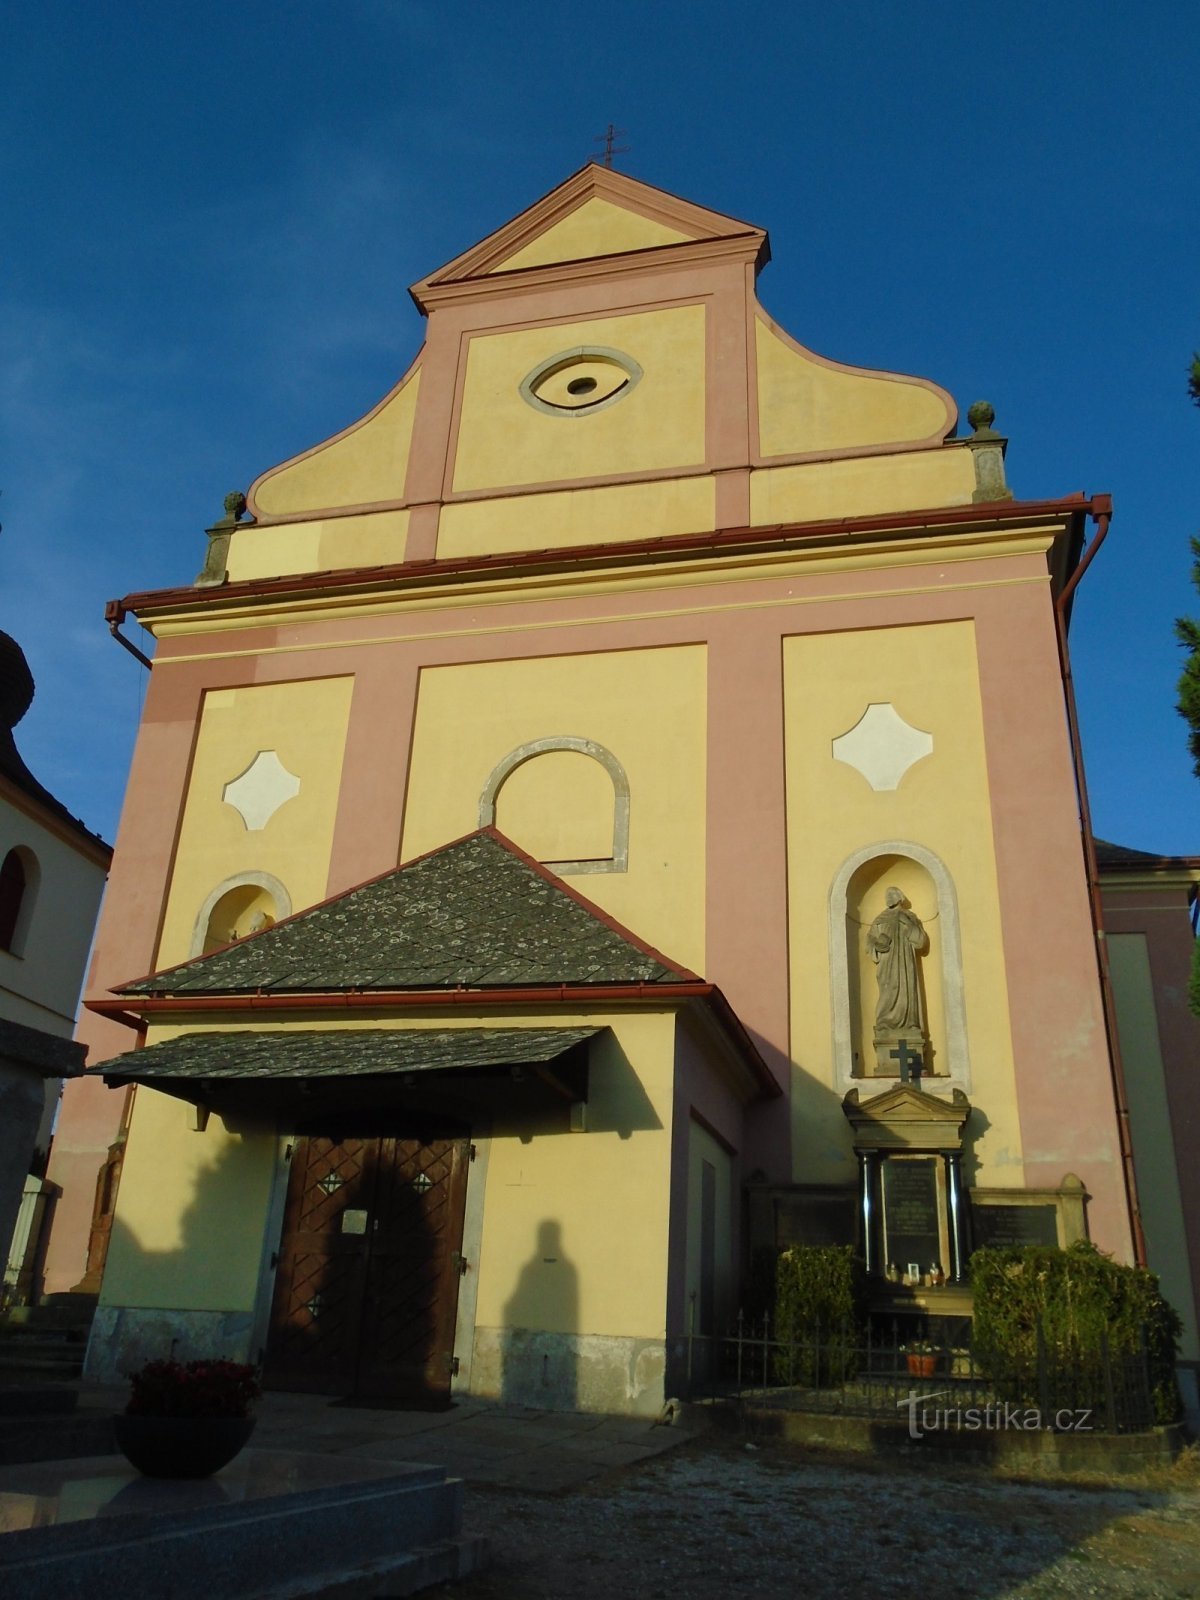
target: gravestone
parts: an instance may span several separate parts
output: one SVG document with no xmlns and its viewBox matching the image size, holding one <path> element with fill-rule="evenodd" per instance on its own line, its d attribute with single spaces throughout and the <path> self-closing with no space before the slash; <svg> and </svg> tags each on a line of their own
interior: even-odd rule
<svg viewBox="0 0 1200 1600">
<path fill-rule="evenodd" d="M 973 1234 L 976 1248 L 1006 1248 L 1033 1245 L 1057 1246 L 1058 1242 L 1057 1208 L 1053 1203 L 1028 1205 L 976 1204 L 973 1208 Z"/>
<path fill-rule="evenodd" d="M 922 1273 L 927 1273 L 934 1262 L 941 1264 L 942 1252 L 940 1218 L 941 1211 L 935 1159 L 886 1159 L 882 1165 L 883 1201 L 887 1263 L 896 1265 L 902 1274 L 910 1263 L 918 1264 Z"/>
</svg>

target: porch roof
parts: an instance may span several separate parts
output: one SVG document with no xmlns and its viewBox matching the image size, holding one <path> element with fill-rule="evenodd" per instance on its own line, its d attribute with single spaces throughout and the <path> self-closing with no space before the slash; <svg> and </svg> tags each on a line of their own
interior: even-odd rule
<svg viewBox="0 0 1200 1600">
<path fill-rule="evenodd" d="M 551 1028 L 431 1030 L 427 1029 L 209 1030 L 180 1035 L 113 1058 L 98 1069 L 110 1087 L 138 1082 L 169 1091 L 174 1083 L 225 1080 L 382 1076 L 472 1071 L 528 1065 L 548 1065 L 604 1030 L 598 1027 Z"/>
</svg>

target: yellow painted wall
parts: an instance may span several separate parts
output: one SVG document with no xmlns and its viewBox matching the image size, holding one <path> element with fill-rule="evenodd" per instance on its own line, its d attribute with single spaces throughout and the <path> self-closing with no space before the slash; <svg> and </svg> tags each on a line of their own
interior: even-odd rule
<svg viewBox="0 0 1200 1600">
<path fill-rule="evenodd" d="M 468 346 L 453 483 L 456 493 L 701 464 L 705 459 L 705 308 L 693 305 L 473 337 Z M 635 359 L 645 374 L 623 399 L 597 411 L 547 414 L 534 408 L 521 396 L 520 384 L 534 368 L 555 355 L 586 344 L 613 348 Z"/>
<path fill-rule="evenodd" d="M 1183 1319 L 1180 1358 L 1194 1361 L 1200 1358 L 1200 1335 L 1197 1330 L 1188 1254 L 1155 1000 L 1146 935 L 1138 933 L 1108 934 L 1107 945 L 1133 1132 L 1135 1171 L 1151 1269 L 1159 1274 L 1163 1293 Z"/>
<path fill-rule="evenodd" d="M 229 580 L 234 582 L 302 573 L 398 563 L 404 561 L 409 519 L 408 510 L 393 510 L 261 527 L 245 525 L 231 538 L 227 561 Z"/>
<path fill-rule="evenodd" d="M 941 858 L 957 890 L 973 1101 L 986 1108 L 987 1127 L 971 1130 L 981 1186 L 1022 1186 L 1023 1174 L 974 629 L 964 622 L 788 638 L 784 644 L 785 723 L 792 1037 L 794 1162 L 797 1182 L 849 1181 L 854 1166 L 833 1072 L 828 937 L 830 887 L 846 859 L 873 841 L 909 840 Z M 934 735 L 933 753 L 910 768 L 895 791 L 874 791 L 860 772 L 832 758 L 831 742 L 857 724 L 869 704 L 889 701 L 907 722 Z"/>
<path fill-rule="evenodd" d="M 157 962 L 162 967 L 188 958 L 196 918 L 208 894 L 229 876 L 246 871 L 268 872 L 283 881 L 296 911 L 324 898 L 353 680 L 345 677 L 210 691 L 205 698 Z M 283 766 L 301 780 L 300 793 L 283 804 L 260 831 L 248 831 L 239 812 L 223 800 L 224 786 L 248 768 L 258 752 L 274 750 Z"/>
<path fill-rule="evenodd" d="M 759 469 L 751 474 L 751 525 L 766 526 L 790 521 L 805 522 L 971 504 L 975 483 L 971 452 L 964 448 L 934 448 L 923 450 Z"/>
<path fill-rule="evenodd" d="M 817 362 L 758 317 L 756 326 L 760 451 L 763 456 L 826 451 L 924 439 L 947 433 L 952 423 L 944 401 L 927 387 L 888 376 L 848 371 Z"/>
<path fill-rule="evenodd" d="M 707 532 L 715 529 L 715 493 L 712 479 L 708 475 L 457 503 L 442 507 L 436 553 L 442 559 L 507 551 L 569 547 L 603 542 L 620 543 L 694 532 Z"/>
<path fill-rule="evenodd" d="M 491 270 L 497 272 L 622 253 L 687 241 L 690 236 L 594 195 L 572 212 Z"/>
<path fill-rule="evenodd" d="M 703 971 L 706 748 L 706 653 L 700 645 L 432 668 L 421 672 L 403 839 L 402 859 L 409 859 L 477 828 L 480 797 L 491 773 L 515 748 L 554 735 L 575 735 L 605 745 L 625 769 L 631 793 L 629 861 L 627 873 L 594 873 L 572 879 L 572 885 L 673 960 Z M 520 832 L 513 841 L 526 848 Z"/>
<path fill-rule="evenodd" d="M 585 1011 L 467 1013 L 459 1007 L 396 1018 L 362 1013 L 270 1019 L 270 1027 L 293 1031 L 489 1027 L 608 1027 L 613 1031 L 594 1048 L 589 1084 L 588 1133 L 570 1133 L 566 1103 L 491 1131 L 476 1317 L 478 1326 L 503 1326 L 511 1309 L 524 1326 L 623 1336 L 662 1337 L 665 1315 L 675 1020 L 670 1010 L 649 1014 L 616 1008 Z M 187 1107 L 177 1099 L 139 1088 L 104 1288 L 105 1305 L 245 1310 L 253 1308 L 275 1151 L 275 1133 L 230 1134 L 214 1114 L 204 1135 L 190 1131 Z M 535 1249 L 544 1223 L 556 1224 L 561 1248 L 553 1271 Z M 242 1016 L 200 1020 L 199 1027 L 256 1032 L 264 1023 Z M 196 1022 L 152 1028 L 150 1044 L 197 1029 Z"/>
<path fill-rule="evenodd" d="M 232 1134 L 215 1114 L 202 1134 L 189 1128 L 189 1108 L 176 1098 L 139 1087 L 129 1134 L 101 1299 L 102 1305 L 251 1312 L 255 1305 L 276 1148 L 274 1130 Z"/>
<path fill-rule="evenodd" d="M 588 1133 L 572 1134 L 562 1128 L 522 1140 L 520 1129 L 498 1130 L 492 1136 L 488 1168 L 476 1314 L 477 1327 L 514 1326 L 580 1334 L 662 1338 L 665 1323 L 674 1037 L 674 1020 L 669 1014 L 631 1015 L 602 1017 L 613 1026 L 613 1036 L 597 1048 L 589 1080 Z M 558 1242 L 554 1253 L 541 1248 L 550 1236 Z"/>
<path fill-rule="evenodd" d="M 402 500 L 421 372 L 416 371 L 383 401 L 379 408 L 345 433 L 321 445 L 301 459 L 281 466 L 254 486 L 253 498 L 259 513 L 272 516 L 383 501 Z"/>
</svg>

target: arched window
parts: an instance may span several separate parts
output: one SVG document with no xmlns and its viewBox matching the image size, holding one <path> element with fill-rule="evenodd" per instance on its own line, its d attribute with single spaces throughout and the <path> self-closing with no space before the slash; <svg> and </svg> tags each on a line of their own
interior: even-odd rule
<svg viewBox="0 0 1200 1600">
<path fill-rule="evenodd" d="M 11 951 L 18 919 L 26 889 L 26 878 L 23 864 L 16 850 L 10 850 L 0 866 L 0 948 Z"/>
<path fill-rule="evenodd" d="M 9 850 L 0 866 L 0 949 L 19 955 L 24 944 L 39 876 L 37 860 L 31 851 L 20 846 Z"/>
<path fill-rule="evenodd" d="M 225 880 L 212 891 L 200 909 L 195 922 L 190 953 L 192 957 L 203 955 L 271 925 L 291 913 L 290 897 L 284 885 L 273 875 L 261 872 L 245 872 Z"/>
<path fill-rule="evenodd" d="M 479 801 L 479 826 L 495 826 L 557 874 L 626 872 L 628 863 L 630 792 L 627 775 L 615 754 L 595 741 L 572 735 L 555 735 L 534 740 L 509 752 L 490 773 Z"/>
</svg>

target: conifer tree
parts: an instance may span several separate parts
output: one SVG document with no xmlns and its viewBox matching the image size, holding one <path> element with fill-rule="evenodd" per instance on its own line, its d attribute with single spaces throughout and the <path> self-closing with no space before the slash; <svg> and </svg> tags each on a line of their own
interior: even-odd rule
<svg viewBox="0 0 1200 1600">
<path fill-rule="evenodd" d="M 1187 653 L 1187 660 L 1178 684 L 1178 710 L 1189 726 L 1188 742 L 1195 773 L 1200 778 L 1200 623 L 1190 618 L 1181 618 L 1176 621 L 1176 636 Z M 1200 939 L 1194 943 L 1189 993 L 1189 1008 L 1200 1017 Z M 1188 389 L 1194 403 L 1200 406 L 1200 352 L 1195 352 L 1189 371 Z M 1200 590 L 1200 538 L 1193 537 L 1191 543 L 1194 560 L 1192 576 L 1194 585 Z"/>
</svg>

